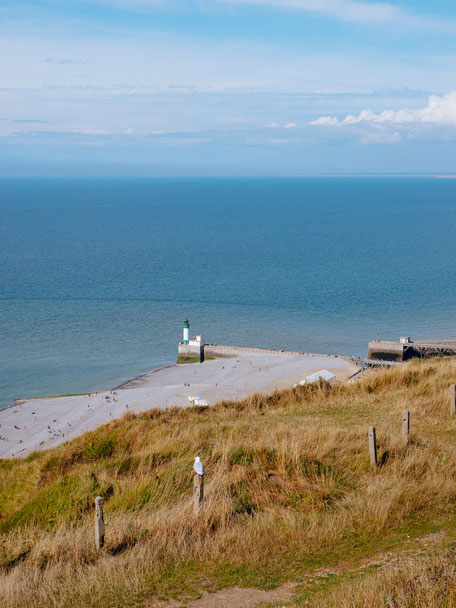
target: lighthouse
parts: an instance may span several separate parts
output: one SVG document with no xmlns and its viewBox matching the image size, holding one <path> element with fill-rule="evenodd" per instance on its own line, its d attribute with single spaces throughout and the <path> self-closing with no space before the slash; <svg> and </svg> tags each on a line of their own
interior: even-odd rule
<svg viewBox="0 0 456 608">
<path fill-rule="evenodd" d="M 189 322 L 187 318 L 185 318 L 183 328 L 183 342 L 184 344 L 188 344 L 189 342 Z"/>
<path fill-rule="evenodd" d="M 187 318 L 185 318 L 183 326 L 183 339 L 178 346 L 178 354 L 177 363 L 194 363 L 196 358 L 199 358 L 201 364 L 204 360 L 204 344 L 202 335 L 198 335 L 190 340 L 189 337 L 189 330 L 190 324 Z"/>
</svg>

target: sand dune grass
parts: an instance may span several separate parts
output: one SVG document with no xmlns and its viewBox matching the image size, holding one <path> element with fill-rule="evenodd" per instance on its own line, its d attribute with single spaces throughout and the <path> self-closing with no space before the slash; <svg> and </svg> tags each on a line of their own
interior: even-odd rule
<svg viewBox="0 0 456 608">
<path fill-rule="evenodd" d="M 333 605 L 342 608 L 453 608 L 456 604 L 456 557 L 454 550 L 440 551 L 424 552 L 420 555 L 404 558 L 376 571 L 361 575 L 344 577 L 343 582 L 331 581 L 321 590 L 313 594 L 311 605 L 315 608 L 326 608 Z"/>
<path fill-rule="evenodd" d="M 130 415 L 49 451 L 20 460 L 0 461 L 0 603 L 6 608 L 49 606 L 140 606 L 146 597 L 151 607 L 156 599 L 178 597 L 181 606 L 200 591 L 233 584 L 272 587 L 286 580 L 300 581 L 317 566 L 347 562 L 438 529 L 451 530 L 455 522 L 456 484 L 456 422 L 449 417 L 448 387 L 456 379 L 456 360 L 415 362 L 390 371 L 377 372 L 352 385 L 300 387 L 266 397 L 256 396 L 241 402 L 200 409 L 155 411 L 136 416 Z M 192 513 L 192 462 L 199 454 L 206 465 L 206 500 L 198 519 Z M 93 544 L 93 497 L 105 495 L 106 547 L 97 557 Z M 367 445 L 367 426 L 376 425 L 381 467 L 370 469 Z M 412 413 L 411 443 L 404 448 L 400 435 L 401 411 L 406 408 Z M 341 603 L 332 590 L 334 603 L 321 604 L 319 594 L 304 594 L 298 601 L 317 605 L 377 605 Z M 364 589 L 356 587 L 361 603 Z"/>
</svg>

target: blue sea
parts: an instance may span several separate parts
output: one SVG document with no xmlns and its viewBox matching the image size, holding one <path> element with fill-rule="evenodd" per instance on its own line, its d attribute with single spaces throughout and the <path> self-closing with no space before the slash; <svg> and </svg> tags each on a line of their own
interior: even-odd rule
<svg viewBox="0 0 456 608">
<path fill-rule="evenodd" d="M 368 341 L 376 337 L 396 339 L 401 335 L 423 338 L 456 337 L 456 183 L 454 179 L 386 178 L 160 179 L 0 180 L 0 408 L 9 405 L 14 398 L 73 393 L 109 388 L 139 374 L 174 362 L 185 316 L 190 319 L 191 333 L 202 333 L 207 342 L 328 353 L 366 355 Z"/>
</svg>

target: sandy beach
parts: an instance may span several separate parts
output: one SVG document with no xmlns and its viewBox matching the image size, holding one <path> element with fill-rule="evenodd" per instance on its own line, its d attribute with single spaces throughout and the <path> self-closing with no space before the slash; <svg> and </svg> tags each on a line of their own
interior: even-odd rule
<svg viewBox="0 0 456 608">
<path fill-rule="evenodd" d="M 0 458 L 23 457 L 34 451 L 47 449 L 98 427 L 129 412 L 143 412 L 153 408 L 189 407 L 189 395 L 196 395 L 212 403 L 223 400 L 238 400 L 256 392 L 269 393 L 276 389 L 286 388 L 314 372 L 325 369 L 335 374 L 338 380 L 345 380 L 356 372 L 358 368 L 347 360 L 336 357 L 279 353 L 275 354 L 251 354 L 239 357 L 205 362 L 201 364 L 173 365 L 150 373 L 130 381 L 118 388 L 102 392 L 73 396 L 31 399 L 25 400 L 12 407 L 0 411 Z"/>
</svg>

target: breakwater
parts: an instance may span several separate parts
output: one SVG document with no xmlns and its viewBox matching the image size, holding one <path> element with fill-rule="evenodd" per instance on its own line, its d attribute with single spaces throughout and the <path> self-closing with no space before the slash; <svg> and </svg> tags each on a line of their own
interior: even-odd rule
<svg viewBox="0 0 456 608">
<path fill-rule="evenodd" d="M 380 341 L 380 340 L 369 342 L 368 349 L 368 359 L 375 360 L 404 362 L 412 358 L 419 358 L 442 357 L 456 356 L 456 339 L 428 340 L 421 340 L 413 341 L 408 337 L 404 337 L 397 341 Z"/>
</svg>

